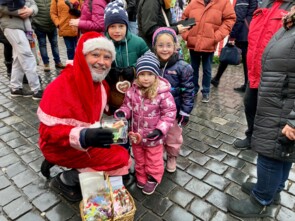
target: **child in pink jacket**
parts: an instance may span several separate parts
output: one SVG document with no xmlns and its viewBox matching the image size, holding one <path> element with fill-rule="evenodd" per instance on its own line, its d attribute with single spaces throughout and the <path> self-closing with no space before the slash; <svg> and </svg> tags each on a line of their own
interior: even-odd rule
<svg viewBox="0 0 295 221">
<path fill-rule="evenodd" d="M 149 195 L 153 193 L 158 185 L 161 181 L 164 172 L 163 149 L 163 145 L 165 137 L 170 128 L 173 124 L 176 117 L 176 107 L 173 96 L 170 92 L 170 85 L 167 80 L 159 76 L 159 62 L 157 58 L 152 52 L 148 51 L 143 56 L 138 59 L 136 67 L 137 77 L 132 86 L 126 93 L 124 101 L 122 105 L 115 113 L 116 118 L 124 117 L 131 120 L 131 132 L 128 134 L 132 143 L 132 149 L 135 161 L 135 167 L 137 182 L 137 186 L 142 189 L 142 193 Z"/>
</svg>

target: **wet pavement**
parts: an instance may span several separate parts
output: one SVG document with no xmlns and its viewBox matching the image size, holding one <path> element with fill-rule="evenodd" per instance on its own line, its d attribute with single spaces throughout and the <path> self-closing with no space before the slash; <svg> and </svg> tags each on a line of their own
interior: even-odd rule
<svg viewBox="0 0 295 221">
<path fill-rule="evenodd" d="M 243 104 L 243 94 L 234 92 L 233 88 L 239 86 L 242 82 L 242 65 L 229 67 L 225 73 L 218 88 L 212 88 L 210 102 L 206 104 L 201 102 L 201 94 L 197 96 L 195 107 L 191 115 L 189 124 L 184 130 L 184 142 L 180 156 L 177 160 L 177 171 L 172 174 L 165 172 L 162 183 L 158 187 L 155 193 L 150 196 L 143 195 L 133 182 L 133 177 L 127 182 L 127 187 L 135 200 L 137 209 L 134 220 L 151 221 L 185 221 L 200 220 L 221 221 L 244 220 L 259 220 L 263 221 L 278 220 L 282 221 L 295 220 L 295 169 L 292 169 L 285 189 L 281 194 L 282 199 L 280 205 L 271 207 L 271 217 L 260 219 L 239 219 L 227 212 L 227 204 L 233 198 L 242 199 L 248 197 L 240 189 L 241 184 L 247 180 L 256 181 L 256 163 L 257 155 L 250 150 L 240 151 L 233 148 L 233 142 L 237 139 L 243 139 L 246 126 Z M 36 114 L 38 103 L 30 98 L 10 98 L 9 83 L 4 64 L 3 51 L 3 45 L 0 45 L 0 171 L 0 221 L 14 220 L 21 221 L 37 221 L 41 220 L 60 221 L 80 221 L 79 205 L 70 203 L 48 188 L 48 181 L 40 174 L 40 165 L 44 159 L 38 147 L 38 120 Z M 54 63 L 51 58 L 51 73 L 44 73 L 42 63 L 38 67 L 38 72 L 42 79 L 44 88 L 60 73 L 54 69 Z M 66 56 L 64 44 L 60 38 L 60 56 L 65 64 Z M 52 176 L 59 173 L 62 169 L 55 166 L 51 171 Z M 212 73 L 217 73 L 215 65 Z"/>
</svg>

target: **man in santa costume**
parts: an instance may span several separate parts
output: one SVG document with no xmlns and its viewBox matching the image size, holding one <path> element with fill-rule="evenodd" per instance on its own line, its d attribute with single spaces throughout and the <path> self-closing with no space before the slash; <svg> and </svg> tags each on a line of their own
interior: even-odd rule
<svg viewBox="0 0 295 221">
<path fill-rule="evenodd" d="M 130 157 L 126 149 L 118 145 L 109 145 L 113 143 L 113 135 L 111 130 L 99 128 L 90 128 L 91 125 L 100 120 L 107 105 L 107 101 L 109 88 L 104 79 L 108 73 L 115 58 L 115 49 L 112 42 L 98 33 L 94 32 L 87 32 L 80 39 L 77 46 L 73 65 L 68 65 L 54 81 L 47 86 L 37 112 L 40 122 L 39 132 L 40 134 L 39 145 L 45 159 L 41 167 L 42 174 L 50 179 L 50 169 L 54 164 L 72 169 L 59 174 L 50 181 L 50 187 L 61 194 L 67 199 L 74 202 L 82 199 L 78 175 L 82 171 L 105 171 L 110 175 L 123 175 L 128 173 L 128 169 L 130 165 Z"/>
</svg>

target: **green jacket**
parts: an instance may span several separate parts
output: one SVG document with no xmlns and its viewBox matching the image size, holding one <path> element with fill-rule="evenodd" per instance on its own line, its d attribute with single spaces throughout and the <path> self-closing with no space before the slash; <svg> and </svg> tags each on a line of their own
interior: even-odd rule
<svg viewBox="0 0 295 221">
<path fill-rule="evenodd" d="M 51 32 L 56 28 L 54 24 L 51 19 L 50 14 L 50 10 L 51 0 L 35 0 L 36 3 L 39 10 L 37 15 L 33 18 L 32 25 L 34 29 L 37 29 L 43 32 L 47 32 L 45 33 Z"/>
<path fill-rule="evenodd" d="M 113 65 L 114 67 L 123 68 L 129 67 L 131 66 L 135 67 L 136 65 L 137 59 L 142 56 L 145 52 L 149 50 L 148 46 L 142 38 L 127 31 L 126 38 L 119 42 L 115 42 L 113 41 L 115 46 L 116 52 L 116 58 Z M 106 31 L 106 36 L 111 40 L 112 40 L 107 32 Z"/>
<path fill-rule="evenodd" d="M 124 98 L 124 94 L 118 91 L 116 85 L 120 81 L 129 81 L 131 85 L 136 75 L 135 70 L 137 59 L 142 56 L 145 52 L 149 50 L 148 46 L 142 38 L 127 31 L 126 38 L 118 42 L 114 42 L 116 53 L 116 58 L 112 65 L 112 69 L 120 69 L 125 71 L 117 71 L 111 70 L 106 78 L 106 82 L 107 81 L 110 87 L 110 93 L 109 104 L 111 113 L 122 105 Z M 105 34 L 107 38 L 111 39 L 107 31 Z M 126 71 L 127 68 L 129 71 Z M 130 70 L 131 68 L 131 73 Z"/>
</svg>

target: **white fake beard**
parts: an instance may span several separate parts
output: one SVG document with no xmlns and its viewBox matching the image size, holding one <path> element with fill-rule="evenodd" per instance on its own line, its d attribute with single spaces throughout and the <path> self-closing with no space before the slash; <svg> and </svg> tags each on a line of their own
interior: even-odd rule
<svg viewBox="0 0 295 221">
<path fill-rule="evenodd" d="M 90 65 L 88 65 L 92 76 L 93 81 L 97 83 L 98 82 L 102 82 L 108 74 L 111 68 L 109 68 L 105 69 L 102 73 L 97 73 L 95 69 Z"/>
</svg>

